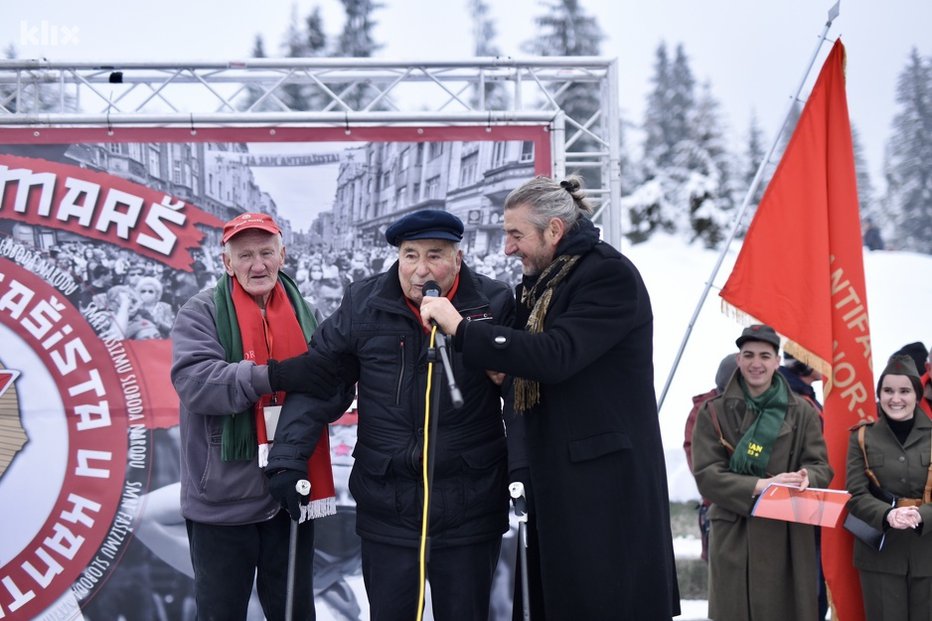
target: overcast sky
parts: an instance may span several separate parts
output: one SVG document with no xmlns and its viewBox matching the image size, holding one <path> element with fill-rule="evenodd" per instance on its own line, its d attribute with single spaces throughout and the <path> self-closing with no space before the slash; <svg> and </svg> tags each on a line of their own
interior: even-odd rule
<svg viewBox="0 0 932 621">
<path fill-rule="evenodd" d="M 725 0 L 580 0 L 587 11 L 598 19 L 606 37 L 602 55 L 619 58 L 622 113 L 629 122 L 640 123 L 657 45 L 664 40 L 671 48 L 682 42 L 698 82 L 708 79 L 730 125 L 728 129 L 736 148 L 742 147 L 751 111 L 755 110 L 769 145 L 781 122 L 790 98 L 804 71 L 832 3 L 827 0 L 773 0 L 769 2 Z M 326 31 L 336 35 L 342 26 L 343 14 L 339 0 L 264 1 L 244 0 L 211 1 L 169 0 L 154 2 L 87 0 L 35 0 L 5 3 L 0 28 L 0 44 L 15 44 L 20 58 L 46 57 L 50 60 L 230 60 L 248 56 L 256 33 L 265 38 L 267 54 L 276 56 L 294 6 L 302 19 L 316 4 L 322 7 Z M 861 132 L 875 186 L 879 186 L 882 156 L 895 110 L 895 81 L 914 46 L 925 57 L 932 55 L 932 3 L 925 0 L 843 0 L 840 15 L 827 35 L 833 40 L 840 35 L 848 50 L 848 96 L 852 119 Z M 466 0 L 380 0 L 385 7 L 376 12 L 376 39 L 386 45 L 378 55 L 395 59 L 468 59 L 473 45 Z M 520 44 L 533 35 L 533 18 L 542 12 L 538 0 L 489 0 L 498 30 L 497 43 L 505 56 L 525 56 Z M 831 45 L 826 43 L 813 70 L 813 79 Z"/>
</svg>

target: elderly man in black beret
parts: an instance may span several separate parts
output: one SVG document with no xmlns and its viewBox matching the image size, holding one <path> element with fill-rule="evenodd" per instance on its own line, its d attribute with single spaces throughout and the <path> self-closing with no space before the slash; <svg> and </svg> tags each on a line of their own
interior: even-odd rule
<svg viewBox="0 0 932 621">
<path fill-rule="evenodd" d="M 314 333 L 311 349 L 339 363 L 345 383 L 358 382 L 358 433 L 349 485 L 357 504 L 356 530 L 362 540 L 362 568 L 373 621 L 416 618 L 419 601 L 420 542 L 423 516 L 425 429 L 439 423 L 429 442 L 435 453 L 429 497 L 429 553 L 426 569 L 435 620 L 487 620 L 493 575 L 508 519 L 506 444 L 501 410 L 501 374 L 467 368 L 459 354 L 450 351 L 452 371 L 465 403 L 456 410 L 440 373 L 432 376 L 431 391 L 440 391 L 439 406 L 427 395 L 429 331 L 422 326 L 419 309 L 426 283 L 433 281 L 466 321 L 510 325 L 515 304 L 509 286 L 473 272 L 464 264 L 459 246 L 464 227 L 458 217 L 441 210 L 421 210 L 403 217 L 386 230 L 387 241 L 398 248 L 398 259 L 387 271 L 350 284 L 339 307 Z M 286 505 L 294 504 L 294 487 L 326 422 L 342 414 L 313 407 L 314 401 L 293 393 L 285 403 L 269 462 L 272 493 Z M 307 380 L 307 356 L 283 361 L 276 366 L 277 379 L 290 391 L 300 391 Z"/>
</svg>

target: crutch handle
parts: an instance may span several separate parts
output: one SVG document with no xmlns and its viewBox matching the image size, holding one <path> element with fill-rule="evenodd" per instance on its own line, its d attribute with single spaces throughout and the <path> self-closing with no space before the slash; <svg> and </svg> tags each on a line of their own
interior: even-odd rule
<svg viewBox="0 0 932 621">
<path fill-rule="evenodd" d="M 509 486 L 509 493 L 514 502 L 514 509 L 516 517 L 520 520 L 526 520 L 527 512 L 527 501 L 524 484 L 520 481 L 514 481 Z"/>
</svg>

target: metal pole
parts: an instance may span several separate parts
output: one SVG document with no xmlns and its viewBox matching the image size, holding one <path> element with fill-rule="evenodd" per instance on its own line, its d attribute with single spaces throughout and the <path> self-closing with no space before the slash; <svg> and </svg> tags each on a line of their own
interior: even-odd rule
<svg viewBox="0 0 932 621">
<path fill-rule="evenodd" d="M 517 543 L 519 552 L 523 621 L 530 621 L 529 584 L 527 558 L 527 522 L 528 518 L 527 501 L 524 484 L 518 480 L 509 485 L 509 493 L 514 502 L 514 510 L 519 526 Z"/>
<path fill-rule="evenodd" d="M 293 617 L 294 595 L 294 588 L 296 569 L 297 541 L 299 524 L 299 520 L 291 520 L 289 538 L 289 548 L 286 583 L 285 621 L 292 621 Z M 302 504 L 305 504 L 305 500 L 309 494 L 311 489 L 310 482 L 305 479 L 301 479 L 296 483 L 295 488 L 298 494 L 302 496 Z"/>
<path fill-rule="evenodd" d="M 797 88 L 790 102 L 780 128 L 766 156 L 759 166 L 734 221 L 732 228 L 719 256 L 708 279 L 690 320 L 658 402 L 658 412 L 661 409 L 698 316 L 738 229 L 749 204 L 760 183 L 765 168 L 769 162 L 785 130 L 793 108 L 815 62 L 817 56 L 826 39 L 826 35 L 833 21 L 839 14 L 840 0 L 837 0 L 828 13 L 828 19 L 818 37 L 817 43 Z"/>
<path fill-rule="evenodd" d="M 603 198 L 603 206 L 607 202 L 609 207 L 604 224 L 603 230 L 606 234 L 605 239 L 618 250 L 622 249 L 623 217 L 620 201 L 621 193 L 620 143 L 620 119 L 618 83 L 618 63 L 616 59 L 609 65 L 607 73 L 608 80 L 603 85 L 603 99 L 604 121 L 607 125 L 605 133 L 608 137 L 608 159 L 603 156 L 598 157 L 602 166 L 602 186 L 609 188 L 608 196 Z"/>
</svg>

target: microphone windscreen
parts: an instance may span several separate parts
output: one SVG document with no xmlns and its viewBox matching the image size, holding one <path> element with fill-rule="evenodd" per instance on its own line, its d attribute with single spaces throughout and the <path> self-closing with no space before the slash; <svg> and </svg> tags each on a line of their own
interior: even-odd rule
<svg viewBox="0 0 932 621">
<path fill-rule="evenodd" d="M 422 292 L 424 296 L 429 297 L 441 297 L 441 290 L 440 285 L 435 281 L 431 280 L 424 283 L 422 287 Z"/>
</svg>

